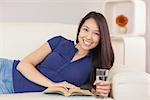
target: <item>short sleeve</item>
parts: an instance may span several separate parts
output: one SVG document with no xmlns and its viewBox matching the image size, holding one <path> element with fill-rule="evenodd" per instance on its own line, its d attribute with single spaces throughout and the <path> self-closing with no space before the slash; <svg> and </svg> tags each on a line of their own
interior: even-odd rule
<svg viewBox="0 0 150 100">
<path fill-rule="evenodd" d="M 56 49 L 59 44 L 61 41 L 63 37 L 61 36 L 58 36 L 54 37 L 50 39 L 47 41 L 52 50 Z"/>
</svg>

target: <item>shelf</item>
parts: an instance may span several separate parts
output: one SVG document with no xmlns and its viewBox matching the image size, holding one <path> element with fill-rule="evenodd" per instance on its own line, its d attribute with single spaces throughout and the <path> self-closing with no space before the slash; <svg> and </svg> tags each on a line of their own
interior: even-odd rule
<svg viewBox="0 0 150 100">
<path fill-rule="evenodd" d="M 123 34 L 117 35 L 115 35 L 111 34 L 110 36 L 112 40 L 118 40 L 128 37 L 138 37 L 143 35 L 132 35 L 128 34 L 122 35 Z"/>
<path fill-rule="evenodd" d="M 128 22 L 126 26 L 126 32 L 127 30 L 126 35 L 134 35 L 132 36 L 139 35 L 143 35 L 145 34 L 146 20 L 146 16 L 145 5 L 144 1 L 140 0 L 105 0 L 104 5 L 104 15 L 105 15 L 109 26 L 110 32 L 111 33 L 113 34 L 111 35 L 118 35 L 125 36 L 123 32 L 121 35 L 120 31 L 120 27 L 116 24 L 116 17 L 120 15 L 123 15 L 127 17 L 128 18 Z"/>
</svg>

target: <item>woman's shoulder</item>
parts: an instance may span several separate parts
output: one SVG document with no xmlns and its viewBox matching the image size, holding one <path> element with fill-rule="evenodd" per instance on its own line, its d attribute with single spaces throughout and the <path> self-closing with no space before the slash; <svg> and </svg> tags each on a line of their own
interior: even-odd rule
<svg viewBox="0 0 150 100">
<path fill-rule="evenodd" d="M 61 47 L 74 45 L 74 41 L 71 40 L 64 37 L 60 35 L 59 36 L 55 36 L 47 41 L 52 49 L 54 49 L 61 46 Z"/>
<path fill-rule="evenodd" d="M 61 43 L 64 42 L 74 42 L 74 41 L 63 36 L 59 35 L 60 36 L 55 36 L 49 40 L 53 40 L 60 41 Z"/>
</svg>

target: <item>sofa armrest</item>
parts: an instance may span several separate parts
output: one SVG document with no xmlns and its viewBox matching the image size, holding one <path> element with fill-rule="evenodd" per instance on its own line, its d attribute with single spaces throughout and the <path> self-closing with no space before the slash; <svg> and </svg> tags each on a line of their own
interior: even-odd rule
<svg viewBox="0 0 150 100">
<path fill-rule="evenodd" d="M 114 99 L 117 100 L 134 100 L 132 99 L 137 100 L 150 100 L 150 99 L 147 98 L 150 97 L 150 96 L 148 96 L 150 93 L 148 93 L 150 89 L 150 86 L 147 85 L 150 85 L 150 75 L 144 72 L 139 72 L 128 70 L 124 70 L 122 71 L 121 71 L 113 75 L 112 80 L 112 94 Z"/>
<path fill-rule="evenodd" d="M 148 100 L 150 100 L 150 74 L 146 73 L 146 75 L 148 82 Z"/>
</svg>

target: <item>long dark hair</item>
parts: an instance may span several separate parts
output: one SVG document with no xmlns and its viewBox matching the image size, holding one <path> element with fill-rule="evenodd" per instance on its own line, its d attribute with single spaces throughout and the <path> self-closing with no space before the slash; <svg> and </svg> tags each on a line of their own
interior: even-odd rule
<svg viewBox="0 0 150 100">
<path fill-rule="evenodd" d="M 93 12 L 89 12 L 81 21 L 79 25 L 77 33 L 76 42 L 76 43 L 80 42 L 78 40 L 79 33 L 82 26 L 86 20 L 91 18 L 95 20 L 99 29 L 100 36 L 100 40 L 99 43 L 94 49 L 90 50 L 90 52 L 92 55 L 92 68 L 91 75 L 89 83 L 92 85 L 95 80 L 96 72 L 96 68 L 100 68 L 109 69 L 113 66 L 114 60 L 114 55 L 113 48 L 112 48 L 110 36 L 108 27 L 107 22 L 105 18 L 102 14 L 98 13 L 99 12 L 91 11 Z"/>
</svg>

